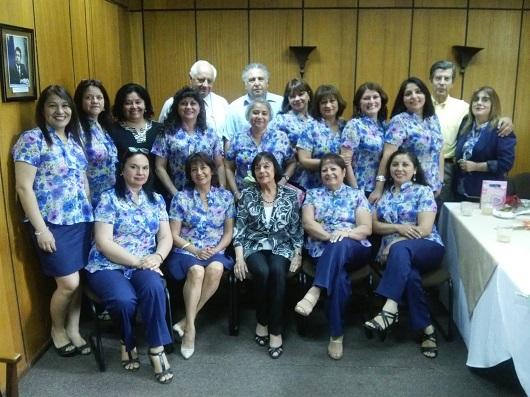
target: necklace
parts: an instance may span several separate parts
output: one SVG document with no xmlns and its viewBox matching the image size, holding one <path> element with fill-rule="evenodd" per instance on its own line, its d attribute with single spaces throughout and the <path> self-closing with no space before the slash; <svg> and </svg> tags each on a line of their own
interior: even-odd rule
<svg viewBox="0 0 530 397">
<path fill-rule="evenodd" d="M 274 204 L 276 197 L 277 192 L 275 192 L 271 201 L 266 200 L 265 195 L 263 192 L 261 194 L 263 203 L 271 205 L 272 204 Z"/>
</svg>

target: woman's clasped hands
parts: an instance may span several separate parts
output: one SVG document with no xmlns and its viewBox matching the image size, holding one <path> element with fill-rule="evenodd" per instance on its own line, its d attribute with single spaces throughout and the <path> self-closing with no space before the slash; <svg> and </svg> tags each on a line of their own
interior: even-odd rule
<svg viewBox="0 0 530 397">
<path fill-rule="evenodd" d="M 398 226 L 398 230 L 399 234 L 409 239 L 419 239 L 423 237 L 420 227 L 416 225 L 408 224 L 402 224 Z"/>
</svg>

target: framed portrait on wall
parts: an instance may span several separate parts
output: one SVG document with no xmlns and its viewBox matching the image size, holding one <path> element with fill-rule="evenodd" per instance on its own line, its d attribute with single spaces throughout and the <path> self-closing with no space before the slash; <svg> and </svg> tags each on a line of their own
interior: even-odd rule
<svg viewBox="0 0 530 397">
<path fill-rule="evenodd" d="M 37 96 L 34 43 L 34 34 L 32 29 L 30 29 L 0 24 L 1 43 L 0 47 L 2 59 L 1 64 L 2 76 L 2 97 L 4 102 L 35 100 Z"/>
</svg>

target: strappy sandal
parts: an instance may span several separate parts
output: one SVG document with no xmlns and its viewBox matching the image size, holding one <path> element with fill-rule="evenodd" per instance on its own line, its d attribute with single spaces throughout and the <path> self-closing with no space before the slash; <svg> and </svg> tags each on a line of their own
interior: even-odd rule
<svg viewBox="0 0 530 397">
<path fill-rule="evenodd" d="M 432 359 L 436 358 L 438 354 L 437 337 L 436 331 L 434 330 L 433 332 L 429 334 L 423 333 L 421 351 L 424 356 L 428 358 Z M 424 346 L 422 345 L 426 342 L 430 342 L 434 343 L 434 346 Z"/>
<path fill-rule="evenodd" d="M 363 324 L 367 337 L 371 339 L 373 331 L 377 333 L 381 341 L 385 340 L 387 334 L 393 326 L 394 327 L 398 322 L 399 320 L 399 312 L 393 313 L 385 310 L 381 310 L 375 318 L 371 320 L 367 321 Z M 382 325 L 374 319 L 380 315 L 381 319 L 382 319 L 383 325 Z"/>
<path fill-rule="evenodd" d="M 173 378 L 173 373 L 170 367 L 166 367 L 166 363 L 167 357 L 164 361 L 165 353 L 162 349 L 162 351 L 155 353 L 149 351 L 148 353 L 150 360 L 152 366 L 155 371 L 154 373 L 156 380 L 160 383 L 164 384 L 168 384 L 172 382 Z M 160 372 L 156 372 L 155 367 L 155 362 L 154 364 L 155 357 L 158 358 L 160 364 L 161 370 Z"/>
<path fill-rule="evenodd" d="M 303 316 L 309 316 L 312 312 L 318 301 L 318 298 L 316 298 L 312 295 L 310 294 L 306 294 L 303 298 L 303 299 L 298 302 L 295 307 L 295 312 Z"/>
<path fill-rule="evenodd" d="M 273 359 L 278 359 L 283 353 L 283 345 L 282 345 L 278 347 L 270 347 L 269 345 L 268 352 L 269 356 Z"/>
<path fill-rule="evenodd" d="M 138 353 L 136 351 L 136 357 L 133 356 L 133 351 L 135 351 L 135 347 L 132 351 L 127 351 L 125 345 L 121 340 L 120 343 L 122 351 L 122 358 L 124 350 L 127 353 L 128 359 L 124 360 L 124 359 L 121 360 L 121 364 L 123 368 L 127 370 L 127 371 L 134 372 L 138 371 L 140 367 L 140 362 L 138 357 Z"/>
<path fill-rule="evenodd" d="M 262 336 L 255 334 L 254 340 L 258 345 L 263 347 L 267 345 L 269 342 L 269 337 L 268 335 Z"/>
</svg>

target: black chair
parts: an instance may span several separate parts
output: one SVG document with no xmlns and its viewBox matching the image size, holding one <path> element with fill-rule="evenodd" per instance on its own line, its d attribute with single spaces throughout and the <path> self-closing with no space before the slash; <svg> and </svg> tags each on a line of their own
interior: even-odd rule
<svg viewBox="0 0 530 397">
<path fill-rule="evenodd" d="M 522 199 L 530 199 L 530 172 L 524 172 L 513 176 L 508 179 L 508 195 L 516 195 Z"/>
<path fill-rule="evenodd" d="M 0 363 L 6 364 L 6 377 L 5 375 L 6 383 L 6 388 L 5 397 L 18 397 L 18 385 L 17 364 L 21 359 L 21 355 L 18 353 L 10 353 L 8 354 L 0 353 Z M 1 390 L 0 392 L 0 397 L 2 396 Z"/>
<path fill-rule="evenodd" d="M 433 323 L 442 334 L 447 341 L 453 340 L 454 335 L 453 312 L 453 282 L 450 273 L 445 267 L 442 266 L 432 271 L 421 275 L 423 287 L 429 301 L 429 309 Z M 443 327 L 434 314 L 433 308 L 436 300 L 439 304 L 437 306 L 444 309 L 448 317 L 446 330 Z M 447 308 L 439 302 L 440 291 L 445 284 L 447 288 Z M 375 273 L 381 278 L 384 271 L 384 265 L 377 262 L 372 262 L 372 267 Z"/>
<path fill-rule="evenodd" d="M 96 363 L 100 371 L 102 372 L 106 371 L 106 365 L 103 346 L 101 336 L 103 328 L 102 324 L 103 320 L 99 316 L 100 312 L 97 308 L 102 306 L 102 302 L 92 290 L 84 282 L 83 290 L 85 295 L 88 299 L 88 302 L 92 316 L 93 322 L 93 329 L 89 337 L 91 348 L 95 358 Z M 173 350 L 175 341 L 172 326 L 173 324 L 171 302 L 169 293 L 166 282 L 163 278 L 166 301 L 166 320 L 169 332 L 171 336 L 171 344 L 164 346 L 166 352 L 170 354 Z"/>
<path fill-rule="evenodd" d="M 363 321 L 367 320 L 370 316 L 371 311 L 373 290 L 372 285 L 372 275 L 370 265 L 367 263 L 366 265 L 349 273 L 352 286 L 352 293 L 354 297 L 353 301 L 357 303 L 359 308 L 361 308 L 361 314 Z M 315 275 L 316 266 L 316 262 L 304 254 L 302 264 L 302 270 L 298 275 L 297 279 L 301 293 L 302 298 L 310 288 Z M 297 330 L 299 335 L 304 336 L 308 334 L 308 329 L 309 319 L 308 317 L 297 314 L 296 319 Z"/>
</svg>

